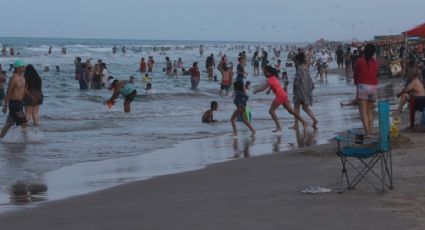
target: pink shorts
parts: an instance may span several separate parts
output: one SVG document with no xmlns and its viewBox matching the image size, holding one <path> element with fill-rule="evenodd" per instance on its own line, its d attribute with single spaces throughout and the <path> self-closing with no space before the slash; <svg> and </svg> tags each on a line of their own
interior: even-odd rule
<svg viewBox="0 0 425 230">
<path fill-rule="evenodd" d="M 357 86 L 357 99 L 359 100 L 376 101 L 377 99 L 378 90 L 377 85 L 359 84 Z"/>
<path fill-rule="evenodd" d="M 284 94 L 284 95 L 276 97 L 274 101 L 273 100 L 273 105 L 278 106 L 288 103 L 289 103 L 289 100 L 287 94 Z"/>
</svg>

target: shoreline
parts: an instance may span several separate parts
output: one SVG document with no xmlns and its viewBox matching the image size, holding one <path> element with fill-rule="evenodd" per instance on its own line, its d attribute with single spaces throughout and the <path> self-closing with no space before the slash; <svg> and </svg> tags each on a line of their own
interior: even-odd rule
<svg viewBox="0 0 425 230">
<path fill-rule="evenodd" d="M 284 131 L 285 135 L 277 136 L 267 131 L 271 130 L 264 129 L 259 132 L 262 143 L 255 144 L 256 141 L 246 137 L 242 137 L 240 141 L 225 144 L 221 144 L 214 146 L 209 146 L 215 149 L 201 156 L 197 155 L 197 146 L 208 146 L 207 140 L 211 139 L 211 137 L 184 140 L 179 142 L 168 148 L 160 149 L 144 154 L 133 156 L 114 158 L 98 161 L 81 162 L 74 165 L 69 165 L 43 174 L 42 181 L 45 181 L 49 189 L 47 195 L 41 198 L 41 202 L 35 202 L 24 204 L 24 208 L 37 206 L 50 202 L 82 195 L 137 181 L 148 180 L 159 176 L 179 173 L 187 171 L 198 170 L 223 161 L 230 161 L 234 158 L 245 157 L 245 155 L 253 155 L 249 152 L 254 152 L 254 156 L 271 154 L 267 148 L 272 145 L 273 150 L 282 148 L 286 151 L 300 148 L 303 149 L 304 145 L 315 145 L 319 146 L 324 143 L 328 143 L 334 135 L 328 132 L 335 133 L 339 130 L 328 130 L 326 134 L 322 133 L 318 134 L 318 141 L 315 133 L 307 133 L 308 137 L 306 141 L 301 141 L 307 143 L 300 143 L 298 135 L 291 137 L 293 131 L 289 130 Z M 185 152 L 186 149 L 191 149 L 191 156 L 177 155 L 177 158 L 185 158 L 191 162 L 167 161 L 168 166 L 159 165 L 162 170 L 150 169 L 146 174 L 146 162 L 155 162 L 164 161 L 171 156 L 171 152 Z M 15 203 L 0 203 L 0 213 L 16 209 Z M 227 134 L 219 137 L 218 142 L 230 142 L 231 138 L 227 138 Z M 4 201 L 8 200 L 9 195 L 1 192 L 0 197 L 0 201 Z M 383 81 L 382 85 L 387 85 L 393 83 L 395 79 L 387 79 L 390 81 Z M 217 157 L 213 151 L 228 152 Z M 241 145 L 241 150 L 236 154 L 235 145 Z M 264 142 L 264 139 L 277 139 L 274 141 Z M 196 162 L 196 158 L 203 158 L 202 162 Z M 75 179 L 69 179 L 67 175 L 73 175 Z M 141 165 L 133 166 L 134 162 L 138 162 Z M 339 73 L 339 70 L 332 69 L 333 72 Z M 233 150 L 237 156 L 232 157 Z M 117 163 L 120 168 L 116 168 Z M 296 147 L 298 141 L 299 147 Z M 284 141 L 280 141 L 283 137 Z"/>
<path fill-rule="evenodd" d="M 314 227 L 318 229 L 357 229 L 368 226 L 369 229 L 423 229 L 425 224 L 422 218 L 425 211 L 425 191 L 421 190 L 425 176 L 419 162 L 425 162 L 424 148 L 420 145 L 421 137 L 414 133 L 402 131 L 402 135 L 410 139 L 408 147 L 404 144 L 395 147 L 393 154 L 395 190 L 388 190 L 383 194 L 378 193 L 363 183 L 356 189 L 339 195 L 335 192 L 313 195 L 304 195 L 299 192 L 309 185 L 317 185 L 334 188 L 339 178 L 340 163 L 333 151 L 337 145 L 332 143 L 275 154 L 270 154 L 248 158 L 241 160 L 210 164 L 204 168 L 193 171 L 155 177 L 147 180 L 128 183 L 104 190 L 58 201 L 46 202 L 38 207 L 0 214 L 0 226 L 6 229 L 22 229 L 34 226 L 45 229 L 84 229 L 89 226 L 93 229 L 133 229 L 137 226 L 148 229 L 191 229 L 195 228 L 208 229 L 274 229 L 278 228 L 303 229 Z M 304 216 L 310 219 L 306 223 Z"/>
<path fill-rule="evenodd" d="M 48 192 L 42 196 L 34 196 L 34 202 L 7 202 L 10 198 L 10 194 L 0 193 L 0 201 L 5 202 L 0 204 L 0 214 L 42 206 L 48 203 L 85 195 L 130 183 L 149 180 L 159 176 L 179 174 L 185 172 L 200 170 L 218 163 L 227 162 L 244 158 L 271 154 L 269 149 L 273 149 L 273 153 L 281 151 L 285 152 L 300 148 L 296 146 L 298 141 L 296 137 L 287 138 L 288 134 L 293 132 L 288 129 L 285 136 L 276 135 L 268 129 L 257 130 L 262 139 L 261 143 L 247 135 L 249 132 L 242 131 L 238 138 L 232 138 L 228 135 L 221 135 L 213 140 L 222 144 L 215 144 L 209 143 L 212 137 L 204 137 L 197 139 L 190 139 L 179 142 L 168 148 L 163 148 L 144 154 L 118 158 L 114 158 L 98 161 L 83 162 L 73 165 L 64 166 L 59 169 L 44 173 L 41 180 L 48 186 Z M 305 145 L 319 145 L 328 143 L 328 140 L 322 138 L 310 143 L 313 134 L 309 132 Z M 266 142 L 263 138 L 272 139 Z M 216 154 L 217 150 L 221 154 Z"/>
</svg>

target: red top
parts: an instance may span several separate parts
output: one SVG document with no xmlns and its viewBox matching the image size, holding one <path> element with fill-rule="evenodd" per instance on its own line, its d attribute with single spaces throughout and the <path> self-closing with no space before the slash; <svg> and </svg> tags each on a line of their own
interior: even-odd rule
<svg viewBox="0 0 425 230">
<path fill-rule="evenodd" d="M 198 68 L 191 67 L 193 68 L 189 69 L 189 71 L 192 77 L 195 78 L 200 78 L 200 72 Z"/>
<path fill-rule="evenodd" d="M 147 69 L 146 61 L 145 63 L 144 61 L 140 63 L 140 71 L 142 72 L 146 72 L 146 67 Z"/>
<path fill-rule="evenodd" d="M 277 77 L 276 76 L 272 76 L 268 78 L 267 82 L 269 86 L 272 90 L 273 92 L 278 98 L 286 95 L 286 94 L 283 89 Z"/>
<path fill-rule="evenodd" d="M 356 62 L 355 66 L 354 75 L 354 80 L 355 84 L 363 84 L 374 85 L 378 85 L 378 79 L 377 79 L 379 67 L 377 62 L 374 58 L 369 61 L 369 63 L 368 64 L 364 57 L 360 57 Z"/>
</svg>

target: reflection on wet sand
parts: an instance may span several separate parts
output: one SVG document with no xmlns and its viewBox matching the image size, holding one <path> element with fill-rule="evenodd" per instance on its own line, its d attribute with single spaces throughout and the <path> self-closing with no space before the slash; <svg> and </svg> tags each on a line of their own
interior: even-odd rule
<svg viewBox="0 0 425 230">
<path fill-rule="evenodd" d="M 250 155 L 251 146 L 254 146 L 255 144 L 256 138 L 254 137 L 247 137 L 242 140 L 242 144 L 243 148 L 241 150 L 239 147 L 239 141 L 237 138 L 233 138 L 233 146 L 234 154 L 233 158 L 240 158 L 241 156 L 241 155 L 245 158 L 250 157 L 251 153 Z"/>
<path fill-rule="evenodd" d="M 35 183 L 31 183 L 23 181 L 18 181 L 10 187 L 10 199 L 11 203 L 16 204 L 25 204 L 33 202 L 37 202 L 47 200 L 46 191 L 47 193 L 47 187 L 45 184 Z"/>
<path fill-rule="evenodd" d="M 298 147 L 300 148 L 304 147 L 308 147 L 312 146 L 317 145 L 317 138 L 318 130 L 316 129 L 312 131 L 308 131 L 300 132 L 300 130 L 299 128 L 295 128 L 296 135 Z"/>
</svg>

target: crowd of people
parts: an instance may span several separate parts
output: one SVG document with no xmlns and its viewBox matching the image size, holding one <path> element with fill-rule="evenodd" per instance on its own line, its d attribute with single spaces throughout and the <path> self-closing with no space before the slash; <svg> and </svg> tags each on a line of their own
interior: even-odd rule
<svg viewBox="0 0 425 230">
<path fill-rule="evenodd" d="M 229 61 L 226 55 L 220 52 L 220 60 L 217 64 L 214 54 L 207 55 L 205 62 L 205 69 L 208 81 L 221 81 L 218 96 L 229 96 L 232 86 L 235 108 L 230 118 L 234 136 L 238 134 L 236 124 L 237 119 L 242 121 L 254 136 L 256 132 L 251 122 L 250 110 L 247 106 L 250 81 L 245 82 L 249 74 L 245 70 L 248 62 L 252 65 L 254 78 L 264 73 L 267 83 L 263 86 L 258 86 L 254 91 L 254 95 L 263 91 L 272 92 L 276 96 L 269 109 L 270 115 L 276 126 L 275 132 L 283 131 L 275 111 L 281 106 L 294 117 L 294 124 L 292 128 L 298 129 L 299 121 L 304 129 L 308 128 L 307 122 L 300 114 L 302 109 L 311 120 L 311 126 L 317 130 L 319 122 L 311 108 L 313 104 L 313 93 L 315 86 L 313 79 L 309 74 L 314 66 L 321 80 L 327 79 L 327 72 L 330 64 L 333 60 L 329 52 L 324 48 L 310 46 L 306 48 L 300 47 L 292 47 L 288 53 L 288 62 L 292 60 L 295 67 L 295 74 L 293 80 L 293 94 L 292 103 L 288 95 L 288 74 L 280 59 L 284 47 L 248 48 L 249 53 L 254 52 L 250 61 L 245 50 L 240 52 L 237 58 L 237 65 L 235 71 L 233 62 Z M 39 123 L 39 107 L 43 102 L 42 81 L 35 68 L 31 65 L 26 66 L 22 61 L 18 60 L 13 64 L 14 72 L 9 81 L 7 92 L 4 90 L 7 78 L 6 73 L 0 65 L 0 101 L 3 105 L 3 113 L 9 111 L 9 115 L 1 133 L 2 138 L 13 124 L 21 125 L 24 130 L 28 121 L 32 121 L 36 127 Z M 378 83 L 379 67 L 376 57 L 377 49 L 372 43 L 355 49 L 348 47 L 345 53 L 341 45 L 335 48 L 335 57 L 338 69 L 345 69 L 347 77 L 352 71 L 354 82 L 357 88 L 356 99 L 351 105 L 358 105 L 365 134 L 372 135 L 373 125 L 373 114 L 378 91 L 377 87 Z M 120 95 L 124 97 L 124 112 L 131 112 L 131 104 L 138 94 L 135 84 L 135 76 L 130 76 L 129 80 L 117 80 L 112 76 L 108 75 L 107 65 L 100 58 L 93 66 L 91 58 L 84 62 L 79 56 L 75 60 L 75 80 L 79 82 L 79 90 L 98 89 L 106 88 L 112 91 L 112 96 L 104 102 L 109 106 L 113 106 Z M 403 106 L 413 97 L 425 97 L 425 91 L 422 77 L 425 73 L 423 53 L 418 52 L 416 56 L 409 57 L 406 86 L 397 96 L 401 97 L 398 113 L 402 112 Z M 192 90 L 197 90 L 201 79 L 201 72 L 198 62 L 194 62 L 191 68 L 186 70 L 180 57 L 176 61 L 166 56 L 163 71 L 167 76 L 177 78 L 179 74 L 189 77 Z M 156 64 L 153 56 L 140 58 L 139 70 L 143 77 L 147 94 L 152 93 L 152 78 L 148 75 L 153 72 Z M 201 122 L 215 122 L 212 115 L 218 108 L 218 102 L 212 101 L 210 109 L 203 114 Z M 267 50 L 274 53 L 272 59 L 277 63 L 271 64 Z M 200 46 L 200 56 L 204 54 L 205 48 Z M 48 53 L 52 52 L 51 46 Z M 62 49 L 62 54 L 67 52 Z M 214 71 L 218 71 L 219 77 Z"/>
<path fill-rule="evenodd" d="M 44 98 L 42 88 L 42 80 L 38 73 L 32 65 L 26 65 L 22 60 L 16 60 L 13 65 L 14 69 L 13 74 L 8 83 L 8 88 L 4 98 L 1 98 L 3 103 L 3 113 L 9 112 L 8 116 L 0 134 L 0 138 L 3 138 L 11 127 L 16 124 L 21 127 L 23 134 L 26 135 L 26 128 L 31 121 L 36 126 L 40 126 L 39 111 L 39 106 L 43 104 L 43 100 Z M 3 71 L 0 77 L 1 84 L 4 85 L 6 77 Z M 0 91 L 4 91 L 3 87 Z M 0 93 L 4 95 L 4 92 Z"/>
</svg>

